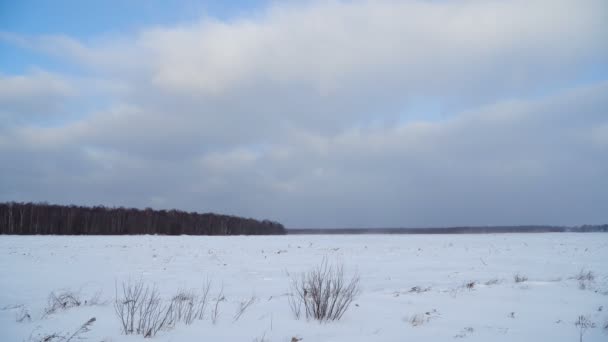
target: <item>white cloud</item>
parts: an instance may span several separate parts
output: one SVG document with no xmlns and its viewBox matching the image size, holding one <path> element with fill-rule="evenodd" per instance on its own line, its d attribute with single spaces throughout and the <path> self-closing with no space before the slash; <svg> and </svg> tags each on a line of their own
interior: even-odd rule
<svg viewBox="0 0 608 342">
<path fill-rule="evenodd" d="M 76 90 L 61 76 L 41 71 L 34 71 L 25 75 L 0 75 L 0 118 L 6 121 L 18 119 L 22 119 L 43 118 L 52 114 L 65 99 L 76 94 Z"/>
<path fill-rule="evenodd" d="M 59 56 L 64 55 L 89 66 L 123 71 L 136 70 L 145 73 L 148 80 L 167 91 L 189 92 L 215 95 L 243 87 L 258 87 L 261 83 L 275 86 L 296 85 L 312 87 L 322 94 L 331 94 L 353 86 L 352 82 L 385 82 L 409 92 L 462 94 L 467 88 L 471 93 L 489 88 L 496 90 L 538 86 L 557 79 L 571 68 L 593 61 L 598 62 L 608 57 L 608 44 L 605 39 L 608 5 L 602 0 L 571 1 L 567 0 L 511 1 L 381 1 L 323 2 L 276 4 L 258 16 L 227 21 L 205 18 L 198 22 L 184 25 L 143 29 L 133 37 L 110 37 L 82 42 L 63 36 L 25 37 L 4 33 L 2 38 L 21 45 L 39 49 Z"/>
<path fill-rule="evenodd" d="M 569 1 L 472 1 L 463 2 L 375 1 L 315 3 L 303 6 L 286 5 L 273 8 L 259 18 L 222 22 L 209 19 L 193 25 L 143 31 L 136 41 L 147 53 L 152 62 L 153 82 L 169 90 L 180 90 L 215 94 L 234 88 L 256 86 L 261 82 L 280 85 L 299 84 L 313 87 L 322 94 L 330 94 L 352 86 L 352 82 L 390 82 L 412 92 L 460 93 L 463 86 L 475 91 L 489 86 L 493 88 L 512 88 L 554 79 L 553 73 L 564 73 L 563 68 L 608 56 L 608 44 L 604 39 L 608 6 L 602 1 L 577 2 Z M 502 82 L 499 87 L 492 82 Z"/>
</svg>

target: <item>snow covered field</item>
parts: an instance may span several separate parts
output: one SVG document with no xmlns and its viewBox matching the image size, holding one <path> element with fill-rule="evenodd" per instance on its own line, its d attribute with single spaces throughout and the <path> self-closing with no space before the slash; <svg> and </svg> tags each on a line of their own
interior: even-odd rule
<svg viewBox="0 0 608 342">
<path fill-rule="evenodd" d="M 80 335 L 90 341 L 145 341 L 141 335 L 121 335 L 120 324 L 114 310 L 115 285 L 132 278 L 156 286 L 167 299 L 181 289 L 200 288 L 206 279 L 212 279 L 211 297 L 215 298 L 222 285 L 225 299 L 219 303 L 219 316 L 215 325 L 209 318 L 187 325 L 179 324 L 171 330 L 159 332 L 152 341 L 290 341 L 295 336 L 305 342 L 328 341 L 569 341 L 579 341 L 579 329 L 574 323 L 582 314 L 596 325 L 585 332 L 583 341 L 608 341 L 608 332 L 604 328 L 608 320 L 608 234 L 595 233 L 581 234 L 559 233 L 548 234 L 447 235 L 411 235 L 212 237 L 190 236 L 0 236 L 0 341 L 29 341 L 54 333 L 63 334 L 71 333 L 92 317 L 96 318 L 89 331 Z M 329 261 L 343 263 L 348 274 L 359 273 L 361 293 L 340 321 L 325 323 L 295 319 L 288 306 L 289 278 L 287 273 L 296 274 L 317 265 L 325 256 Z M 62 290 L 73 290 L 86 304 L 44 315 L 50 292 Z M 235 322 L 234 317 L 240 302 L 256 296 L 256 302 Z M 584 281 L 584 290 L 576 277 L 582 269 L 593 272 L 594 280 Z M 529 280 L 517 283 L 513 280 L 516 273 Z M 89 300 L 97 294 L 97 300 L 93 306 Z"/>
</svg>

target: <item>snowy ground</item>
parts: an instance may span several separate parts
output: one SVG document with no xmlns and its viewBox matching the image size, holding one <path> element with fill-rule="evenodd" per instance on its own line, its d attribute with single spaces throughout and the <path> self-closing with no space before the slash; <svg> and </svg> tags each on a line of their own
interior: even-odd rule
<svg viewBox="0 0 608 342">
<path fill-rule="evenodd" d="M 113 306 L 116 283 L 135 278 L 156 285 L 167 298 L 180 289 L 200 287 L 206 277 L 213 280 L 212 297 L 223 285 L 225 300 L 220 305 L 220 315 L 216 325 L 207 319 L 160 332 L 152 341 L 290 341 L 294 336 L 307 341 L 536 341 L 579 341 L 579 331 L 573 322 L 582 314 L 597 325 L 585 331 L 584 341 L 608 341 L 608 331 L 602 328 L 608 321 L 608 234 L 595 233 L 579 234 L 560 233 L 556 234 L 301 236 L 246 237 L 138 236 L 87 237 L 64 236 L 0 236 L 0 341 L 29 341 L 48 334 L 73 332 L 89 318 L 96 317 L 90 331 L 81 336 L 91 341 L 144 341 L 143 336 L 123 336 Z M 356 272 L 360 275 L 362 292 L 341 321 L 323 324 L 294 318 L 290 311 L 286 295 L 290 289 L 287 272 L 296 273 L 307 270 L 321 261 L 324 256 L 331 261 L 343 262 L 348 273 Z M 76 307 L 43 317 L 49 293 L 62 289 L 71 289 L 85 299 L 101 292 L 100 304 Z M 258 299 L 235 323 L 233 317 L 239 303 L 253 295 Z M 595 278 L 582 290 L 575 277 L 582 268 L 594 272 Z M 424 318 L 423 324 L 414 326 L 408 321 L 417 314 Z M 517 273 L 527 276 L 529 281 L 515 283 L 513 276 Z M 409 292 L 413 286 L 431 289 L 422 293 Z M 27 312 L 32 320 L 16 321 Z M 472 289 L 467 289 L 465 283 L 476 282 Z"/>
</svg>

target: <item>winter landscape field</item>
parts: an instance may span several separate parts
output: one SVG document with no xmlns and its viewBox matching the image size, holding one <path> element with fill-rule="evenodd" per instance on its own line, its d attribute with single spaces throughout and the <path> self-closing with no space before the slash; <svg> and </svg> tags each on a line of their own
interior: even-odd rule
<svg viewBox="0 0 608 342">
<path fill-rule="evenodd" d="M 122 298 L 124 284 L 138 284 L 157 289 L 163 304 L 179 295 L 189 294 L 201 300 L 205 289 L 209 288 L 205 310 L 187 323 L 183 320 L 161 329 L 149 341 L 453 341 L 607 341 L 608 334 L 608 235 L 599 233 L 419 235 L 341 235 L 204 237 L 198 236 L 0 236 L 0 341 L 7 341 L 118 341 L 145 341 L 144 336 L 136 334 L 125 335 L 116 308 L 116 298 Z M 340 320 L 319 323 L 302 315 L 297 320 L 288 300 L 292 294 L 291 281 L 324 261 L 332 265 L 343 265 L 345 278 L 359 277 L 359 293 Z"/>
</svg>

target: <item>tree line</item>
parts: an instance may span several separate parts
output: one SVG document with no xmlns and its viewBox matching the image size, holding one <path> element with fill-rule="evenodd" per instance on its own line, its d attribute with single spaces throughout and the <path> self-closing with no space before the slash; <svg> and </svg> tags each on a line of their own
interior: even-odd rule
<svg viewBox="0 0 608 342">
<path fill-rule="evenodd" d="M 286 234 L 385 234 L 466 234 L 511 233 L 541 233 L 564 232 L 608 232 L 608 223 L 601 225 L 587 225 L 571 227 L 561 226 L 537 225 L 505 226 L 480 226 L 458 227 L 438 227 L 434 228 L 430 227 L 420 228 L 317 228 L 309 229 L 311 228 L 288 229 Z"/>
<path fill-rule="evenodd" d="M 278 222 L 209 213 L 202 214 L 177 210 L 154 210 L 150 208 L 143 209 L 97 206 L 91 207 L 71 205 L 56 205 L 44 203 L 24 203 L 9 202 L 0 204 L 0 234 L 32 235 L 37 234 L 80 235 L 128 235 L 132 234 L 195 235 L 270 235 L 285 234 L 285 228 Z"/>
</svg>

